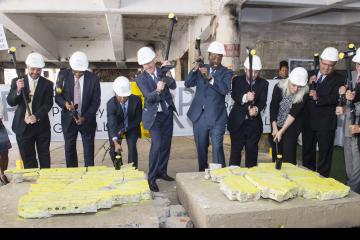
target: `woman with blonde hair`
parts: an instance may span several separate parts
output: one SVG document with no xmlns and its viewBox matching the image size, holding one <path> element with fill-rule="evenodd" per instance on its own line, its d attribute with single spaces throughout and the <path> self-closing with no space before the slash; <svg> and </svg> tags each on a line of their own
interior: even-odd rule
<svg viewBox="0 0 360 240">
<path fill-rule="evenodd" d="M 301 131 L 302 121 L 302 114 L 309 89 L 307 84 L 308 76 L 307 70 L 301 67 L 297 67 L 290 73 L 289 78 L 280 80 L 275 86 L 273 92 L 270 107 L 270 117 L 272 132 L 272 146 L 273 152 L 272 157 L 275 162 L 276 150 L 276 142 L 278 142 L 278 153 L 283 155 L 283 161 L 293 163 L 291 164 L 296 164 L 296 158 L 297 138 Z"/>
<path fill-rule="evenodd" d="M 8 150 L 12 147 L 8 136 L 7 131 L 2 121 L 4 113 L 4 108 L 1 97 L 0 100 L 0 185 L 5 185 L 9 182 L 7 178 L 4 173 L 8 166 L 8 159 L 9 161 L 8 154 Z"/>
</svg>

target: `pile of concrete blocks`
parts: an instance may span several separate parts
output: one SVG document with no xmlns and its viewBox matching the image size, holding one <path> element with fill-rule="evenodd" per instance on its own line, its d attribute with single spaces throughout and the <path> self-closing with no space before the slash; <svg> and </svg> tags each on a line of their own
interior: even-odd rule
<svg viewBox="0 0 360 240">
<path fill-rule="evenodd" d="M 159 219 L 159 227 L 162 228 L 193 228 L 194 226 L 193 222 L 192 222 L 183 206 L 179 205 L 170 205 L 171 203 L 166 193 L 155 193 L 153 202 Z"/>
<path fill-rule="evenodd" d="M 257 188 L 261 190 L 261 197 L 265 198 L 269 198 L 274 200 L 280 202 L 296 197 L 298 192 L 298 188 L 297 184 L 285 178 L 279 174 L 265 173 L 265 171 L 253 171 L 246 174 L 245 177 L 248 181 L 255 185 Z"/>
<path fill-rule="evenodd" d="M 43 169 L 37 172 L 39 176 L 36 184 L 31 184 L 29 193 L 23 196 L 19 199 L 18 210 L 18 215 L 24 218 L 44 218 L 59 214 L 70 214 L 92 212 L 96 212 L 100 209 L 106 208 L 110 208 L 116 205 L 131 203 L 137 203 L 142 201 L 151 199 L 150 190 L 145 177 L 145 173 L 134 169 L 133 167 L 127 167 L 117 170 L 103 166 L 95 166 L 97 167 L 79 168 L 61 168 Z"/>
<path fill-rule="evenodd" d="M 261 191 L 246 179 L 245 177 L 241 176 L 231 175 L 233 176 L 228 176 L 221 180 L 220 185 L 220 189 L 225 195 L 228 199 L 233 200 L 237 200 L 241 202 L 251 201 L 255 201 L 259 199 Z"/>
<path fill-rule="evenodd" d="M 332 178 L 323 178 L 318 173 L 294 165 L 289 163 L 283 163 L 281 169 L 277 170 L 274 163 L 259 163 L 257 167 L 247 169 L 234 166 L 223 168 L 216 166 L 213 170 L 209 169 L 205 174 L 205 179 L 210 179 L 215 182 L 220 182 L 220 189 L 229 200 L 248 201 L 255 201 L 259 199 L 259 193 L 262 198 L 269 198 L 274 200 L 280 202 L 299 196 L 308 199 L 328 200 L 342 198 L 349 194 L 350 188 Z"/>
<path fill-rule="evenodd" d="M 219 182 L 226 177 L 234 175 L 244 176 L 248 170 L 247 168 L 241 168 L 238 166 L 231 166 L 223 168 L 221 168 L 221 164 L 210 164 L 210 168 L 209 169 L 205 169 L 205 179 L 210 179 L 215 182 Z"/>
<path fill-rule="evenodd" d="M 296 183 L 299 188 L 298 196 L 308 199 L 329 200 L 335 199 L 342 198 L 348 195 L 351 188 L 339 182 L 332 178 L 327 178 L 321 177 L 319 173 L 302 168 L 301 168 L 289 163 L 283 163 L 282 167 L 281 172 L 283 172 L 285 177 L 291 181 Z M 274 163 L 261 163 L 258 167 L 265 169 L 274 169 Z"/>
</svg>

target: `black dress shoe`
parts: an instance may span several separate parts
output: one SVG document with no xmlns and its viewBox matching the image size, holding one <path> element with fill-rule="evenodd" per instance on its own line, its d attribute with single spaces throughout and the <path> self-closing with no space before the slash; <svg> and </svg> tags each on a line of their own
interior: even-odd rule
<svg viewBox="0 0 360 240">
<path fill-rule="evenodd" d="M 6 176 L 7 175 L 1 174 L 0 176 L 0 180 L 3 185 L 5 185 L 9 183 L 9 181 Z"/>
<path fill-rule="evenodd" d="M 159 189 L 156 183 L 157 182 L 153 182 L 149 180 L 148 181 L 149 187 L 151 191 L 155 192 L 159 192 Z"/>
<path fill-rule="evenodd" d="M 171 177 L 166 174 L 161 174 L 163 175 L 158 175 L 158 177 L 156 178 L 161 179 L 167 181 L 174 181 L 175 179 Z"/>
</svg>

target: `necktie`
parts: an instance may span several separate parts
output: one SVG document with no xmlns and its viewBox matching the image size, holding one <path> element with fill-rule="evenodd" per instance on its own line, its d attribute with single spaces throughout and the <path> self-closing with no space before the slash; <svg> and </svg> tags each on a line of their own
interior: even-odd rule
<svg viewBox="0 0 360 240">
<path fill-rule="evenodd" d="M 157 83 L 157 79 L 154 73 L 152 76 L 155 83 Z"/>
<path fill-rule="evenodd" d="M 36 84 L 35 80 L 32 80 L 30 84 L 30 93 L 29 91 L 30 102 L 28 104 L 31 112 L 32 114 L 32 104 L 34 93 L 36 88 Z M 26 110 L 25 118 L 29 116 L 30 116 Z"/>
<path fill-rule="evenodd" d="M 321 84 L 323 80 L 323 75 L 320 75 L 316 82 L 317 84 Z"/>
<path fill-rule="evenodd" d="M 122 104 L 122 108 L 124 116 L 124 122 L 125 132 L 127 130 L 128 124 L 128 119 L 126 105 L 124 104 Z"/>
<path fill-rule="evenodd" d="M 81 115 L 81 93 L 80 80 L 78 79 L 75 80 L 74 91 L 74 104 L 78 104 L 78 109 L 77 107 L 79 115 Z"/>
<path fill-rule="evenodd" d="M 160 105 L 163 113 L 167 115 L 169 114 L 169 111 L 166 105 L 165 99 L 163 94 L 160 94 L 161 102 L 160 100 Z M 158 79 L 154 73 L 153 75 L 154 81 L 157 85 Z"/>
</svg>

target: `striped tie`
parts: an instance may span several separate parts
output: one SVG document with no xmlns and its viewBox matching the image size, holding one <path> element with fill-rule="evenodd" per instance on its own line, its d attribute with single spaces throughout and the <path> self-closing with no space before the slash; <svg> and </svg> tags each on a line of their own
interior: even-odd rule
<svg viewBox="0 0 360 240">
<path fill-rule="evenodd" d="M 77 103 L 78 107 L 78 112 L 80 116 L 81 114 L 81 93 L 80 80 L 78 79 L 75 80 L 74 91 L 74 102 L 75 106 Z"/>
</svg>

